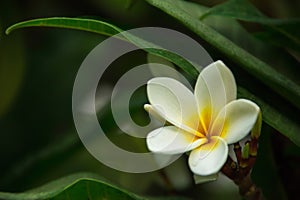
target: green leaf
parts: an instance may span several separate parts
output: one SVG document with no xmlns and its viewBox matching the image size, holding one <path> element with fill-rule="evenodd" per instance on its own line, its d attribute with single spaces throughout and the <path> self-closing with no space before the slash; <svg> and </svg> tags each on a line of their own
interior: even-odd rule
<svg viewBox="0 0 300 200">
<path fill-rule="evenodd" d="M 266 62 L 280 73 L 281 73 L 290 78 L 294 82 L 299 84 L 298 71 L 297 65 L 298 65 L 297 61 L 288 53 L 283 50 L 270 45 L 269 46 L 270 42 L 266 42 L 266 38 L 262 39 L 262 40 L 255 37 L 244 28 L 237 20 L 227 17 L 220 16 L 216 15 L 210 15 L 201 21 L 215 30 L 233 42 L 238 46 L 246 50 L 253 55 L 261 60 Z M 209 8 L 199 4 L 190 3 L 190 2 L 179 1 L 178 6 L 195 18 L 199 19 L 202 16 L 209 10 Z M 284 42 L 281 40 L 275 40 L 278 42 Z M 294 43 L 289 44 L 294 46 Z"/>
<path fill-rule="evenodd" d="M 262 125 L 262 133 L 259 139 L 259 149 L 254 167 L 252 173 L 251 171 L 251 176 L 257 186 L 261 188 L 266 199 L 277 199 L 286 200 L 288 199 L 287 194 L 285 190 L 287 188 L 283 185 L 281 177 L 279 171 L 278 167 L 278 163 L 276 163 L 276 159 L 277 155 L 274 152 L 274 147 L 272 143 L 272 137 L 276 134 L 272 128 L 266 125 Z"/>
<path fill-rule="evenodd" d="M 155 0 L 146 0 L 150 3 L 162 9 L 182 21 L 195 32 L 241 66 L 258 78 L 267 85 L 276 91 L 296 105 L 300 108 L 300 87 L 286 77 L 280 74 L 268 65 L 237 46 L 229 40 L 203 23 L 193 16 L 180 8 L 184 5 L 191 5 L 184 1 L 172 0 L 159 1 Z M 107 23 L 95 20 L 88 19 L 66 18 L 48 18 L 44 19 L 40 19 L 23 22 L 14 25 L 7 29 L 7 33 L 9 33 L 13 30 L 20 28 L 35 26 L 41 26 L 56 27 L 76 29 L 108 35 L 121 31 L 121 29 Z M 300 128 L 298 124 L 248 92 L 243 92 L 243 97 L 251 99 L 259 104 L 262 108 L 264 120 L 273 127 L 289 138 L 299 146 L 300 146 L 300 141 L 298 135 Z M 196 81 L 199 72 L 188 62 L 169 52 L 150 48 L 144 50 L 154 55 L 156 55 L 174 63 L 185 71 Z M 136 45 L 143 47 L 147 42 L 131 35 L 127 33 L 127 38 Z"/>
<path fill-rule="evenodd" d="M 289 79 L 285 76 L 279 73 L 270 66 L 264 62 L 255 57 L 226 38 L 222 35 L 193 16 L 188 12 L 181 8 L 184 4 L 189 4 L 191 3 L 179 0 L 166 0 L 162 1 L 158 0 L 145 0 L 149 3 L 154 6 L 159 8 L 168 14 L 174 17 L 180 21 L 207 42 L 220 51 L 229 58 L 257 78 L 266 85 L 272 89 L 292 103 L 300 109 L 300 86 L 295 83 Z"/>
<path fill-rule="evenodd" d="M 271 67 L 239 47 L 223 36 L 196 18 L 193 14 L 195 14 L 197 4 L 178 0 L 167 0 L 163 1 L 153 0 L 146 0 L 151 4 L 161 9 L 185 24 L 189 28 L 213 46 L 219 49 L 223 53 L 236 62 L 242 67 L 278 93 L 287 99 L 299 108 L 299 103 L 294 100 L 296 99 L 300 100 L 300 87 L 289 79 L 276 71 Z M 240 88 L 239 92 L 243 94 L 242 97 L 250 99 L 259 104 L 262 108 L 264 120 L 273 127 L 289 138 L 300 147 L 300 138 L 299 136 L 300 128 L 296 120 L 291 119 L 276 109 L 267 104 L 250 93 L 243 91 L 241 92 L 242 88 Z M 189 10 L 193 5 L 195 8 Z M 191 12 L 187 11 L 191 10 Z"/>
<path fill-rule="evenodd" d="M 267 30 L 269 31 L 257 32 L 253 34 L 256 38 L 257 38 L 270 44 L 278 46 L 282 46 L 298 51 L 300 51 L 300 45 L 286 37 L 284 37 L 278 32 L 271 29 Z"/>
<path fill-rule="evenodd" d="M 25 200 L 58 199 L 90 199 L 90 200 L 103 198 L 112 199 L 129 199 L 131 200 L 144 199 L 108 183 L 99 180 L 100 177 L 94 174 L 86 173 L 81 173 L 72 175 L 56 180 L 38 188 L 26 192 L 20 193 L 12 193 L 0 192 L 0 199 L 11 200 Z"/>
<path fill-rule="evenodd" d="M 68 18 L 63 17 L 55 17 L 51 18 L 48 18 L 32 20 L 27 21 L 18 23 L 11 26 L 5 30 L 6 34 L 10 34 L 13 30 L 26 27 L 50 27 L 65 28 L 81 30 L 92 32 L 104 35 L 110 36 L 118 33 L 122 31 L 122 30 L 108 23 L 91 19 Z"/>
<path fill-rule="evenodd" d="M 20 193 L 16 193 L 0 192 L 0 199 L 7 200 L 45 200 L 43 199 L 59 200 L 68 199 L 77 200 L 90 199 L 88 200 L 109 199 L 136 200 L 157 199 L 161 198 L 146 198 L 139 196 L 127 191 L 107 182 L 101 180 L 101 177 L 95 174 L 89 173 L 78 173 L 76 174 L 70 175 L 54 181 L 50 182 L 43 186 L 24 192 Z M 185 200 L 188 198 L 178 197 L 166 198 L 172 200 Z"/>
<path fill-rule="evenodd" d="M 177 70 L 176 72 L 175 66 L 170 62 L 160 57 L 148 53 L 147 56 L 147 60 L 149 67 L 150 70 L 153 75 L 153 76 L 162 77 L 169 77 L 177 80 L 181 82 L 182 82 L 181 75 Z M 156 65 L 153 65 L 153 63 L 157 64 L 161 64 L 165 66 L 167 66 L 173 70 L 168 69 L 167 71 L 165 68 L 161 68 Z"/>
<path fill-rule="evenodd" d="M 200 17 L 200 19 L 204 19 L 206 17 L 210 15 L 217 15 L 241 20 L 250 22 L 257 23 L 268 26 L 269 31 L 277 33 L 277 40 L 285 40 L 286 42 L 279 43 L 282 46 L 287 46 L 296 50 L 300 51 L 300 30 L 299 32 L 300 20 L 298 19 L 275 19 L 267 17 L 256 8 L 247 0 L 230 0 L 218 5 L 211 8 Z M 273 40 L 276 38 L 272 38 Z"/>
<path fill-rule="evenodd" d="M 143 49 L 146 51 L 154 55 L 157 55 L 165 59 L 174 63 L 179 66 L 190 75 L 193 76 L 198 75 L 198 71 L 193 67 L 193 65 L 181 57 L 171 52 L 164 50 L 160 49 L 156 49 L 157 46 L 134 36 L 113 25 L 102 21 L 91 19 L 76 18 L 56 17 L 51 18 L 47 18 L 31 20 L 23 22 L 18 23 L 10 27 L 6 30 L 6 34 L 8 34 L 12 31 L 16 29 L 28 27 L 52 27 L 73 29 L 86 31 L 100 34 L 110 36 L 117 34 L 122 32 L 126 39 L 129 40 L 136 45 L 142 48 L 146 46 L 148 47 L 150 46 L 154 48 L 149 48 Z M 124 39 L 123 37 L 119 39 Z"/>
<path fill-rule="evenodd" d="M 255 22 L 260 23 L 264 23 L 279 24 L 287 22 L 286 20 L 277 20 L 269 18 L 263 14 L 247 0 L 229 0 L 221 4 L 215 6 L 211 8 L 203 14 L 200 18 L 203 19 L 209 15 L 219 15 L 233 18 L 238 19 L 245 21 Z"/>
<path fill-rule="evenodd" d="M 262 111 L 262 116 L 264 121 L 269 125 L 287 137 L 293 142 L 299 146 L 300 146 L 300 124 L 298 119 L 290 119 L 286 114 L 279 111 L 275 108 L 266 103 L 262 100 L 256 96 L 252 94 L 243 88 L 239 87 L 238 88 L 238 97 L 241 98 L 246 98 L 251 100 L 258 104 Z"/>
</svg>

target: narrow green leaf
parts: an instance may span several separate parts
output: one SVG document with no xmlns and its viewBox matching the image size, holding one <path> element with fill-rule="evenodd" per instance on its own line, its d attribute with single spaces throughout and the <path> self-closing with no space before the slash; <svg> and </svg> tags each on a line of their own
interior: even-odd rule
<svg viewBox="0 0 300 200">
<path fill-rule="evenodd" d="M 276 109 L 273 107 L 269 105 L 259 98 L 246 90 L 240 87 L 238 87 L 238 97 L 241 98 L 246 98 L 251 100 L 258 104 L 262 111 L 262 116 L 264 121 L 269 125 L 287 137 L 293 142 L 297 145 L 300 146 L 300 126 L 299 119 L 291 119 L 287 117 L 285 113 L 280 112 Z"/>
<path fill-rule="evenodd" d="M 157 45 L 155 45 L 143 40 L 132 35 L 115 26 L 105 22 L 92 19 L 75 18 L 57 17 L 49 18 L 36 19 L 18 23 L 13 25 L 6 30 L 6 34 L 10 34 L 14 30 L 27 27 L 49 27 L 64 28 L 80 30 L 91 32 L 104 35 L 111 36 L 122 32 L 126 39 L 138 46 L 142 48 L 146 46 L 151 46 L 154 48 L 145 48 L 144 50 L 154 55 L 156 55 L 166 59 L 167 60 L 172 62 L 179 66 L 191 76 L 198 75 L 198 71 L 194 68 L 192 64 L 176 54 L 160 49 L 156 49 Z M 124 39 L 123 37 L 119 39 Z"/>
<path fill-rule="evenodd" d="M 261 23 L 262 24 L 270 24 L 274 25 L 287 24 L 298 22 L 299 24 L 299 20 L 295 19 L 276 19 L 270 18 L 265 15 L 262 13 L 254 6 L 247 0 L 229 0 L 221 4 L 215 6 L 211 8 L 203 14 L 200 18 L 202 19 L 208 16 L 209 15 L 217 15 L 229 17 L 245 21 Z"/>
<path fill-rule="evenodd" d="M 211 8 L 200 17 L 202 19 L 210 15 L 220 15 L 218 16 L 228 17 L 245 21 L 257 23 L 268 26 L 270 31 L 278 34 L 277 38 L 282 40 L 286 40 L 288 42 L 280 43 L 281 47 L 282 46 L 290 45 L 288 47 L 292 48 L 299 51 L 300 49 L 300 34 L 299 29 L 300 23 L 300 19 L 276 19 L 267 17 L 256 8 L 247 0 L 230 0 L 223 3 L 215 6 Z M 293 43 L 293 45 L 289 44 Z"/>
<path fill-rule="evenodd" d="M 276 161 L 276 156 L 274 153 L 274 147 L 271 141 L 274 133 L 274 130 L 270 127 L 266 125 L 262 127 L 262 133 L 259 139 L 259 149 L 254 167 L 252 173 L 251 171 L 251 176 L 257 186 L 261 188 L 266 199 L 275 199 L 286 200 L 288 199 L 287 194 L 285 190 L 285 185 L 283 185 L 281 177 L 279 173 L 278 164 Z"/>
<path fill-rule="evenodd" d="M 286 37 L 283 37 L 282 34 L 278 33 L 278 32 L 271 29 L 267 30 L 269 31 L 257 32 L 253 34 L 256 38 L 257 38 L 270 44 L 278 46 L 282 46 L 298 51 L 300 51 L 300 45 L 299 45 L 295 42 Z"/>
<path fill-rule="evenodd" d="M 26 27 L 50 27 L 65 28 L 81 30 L 87 31 L 110 36 L 118 33 L 122 31 L 122 30 L 108 23 L 91 19 L 87 19 L 58 17 L 54 17 L 52 18 L 48 18 L 31 20 L 23 22 L 17 23 L 11 26 L 6 30 L 6 34 L 10 34 L 13 30 Z"/>
<path fill-rule="evenodd" d="M 94 174 L 86 173 L 81 173 L 72 175 L 56 180 L 38 188 L 26 192 L 20 193 L 12 193 L 0 192 L 0 199 L 11 200 L 31 200 L 54 199 L 65 199 L 68 195 L 70 199 L 100 199 L 100 197 L 103 199 L 129 199 L 131 200 L 144 199 L 108 183 L 99 180 L 100 177 Z"/>
<path fill-rule="evenodd" d="M 300 86 L 295 83 L 289 79 L 285 76 L 279 73 L 270 66 L 264 62 L 255 57 L 243 49 L 239 47 L 219 33 L 199 20 L 183 9 L 182 10 L 182 5 L 189 4 L 191 3 L 179 0 L 166 0 L 162 1 L 158 0 L 145 0 L 149 3 L 154 6 L 159 8 L 168 14 L 176 18 L 177 19 L 206 41 L 216 48 L 229 58 L 251 74 L 259 79 L 259 80 L 285 98 L 299 108 L 300 108 Z"/>
<path fill-rule="evenodd" d="M 261 80 L 263 82 L 299 107 L 300 107 L 300 87 L 290 80 L 277 72 L 268 65 L 237 46 L 233 43 L 185 11 L 179 7 L 189 2 L 174 0 L 156 1 L 158 0 L 146 0 L 150 3 L 164 10 L 181 21 L 203 38 L 221 51 L 230 58 L 241 65 L 245 69 Z M 20 28 L 36 26 L 42 26 L 68 28 L 82 30 L 108 35 L 117 33 L 122 30 L 107 23 L 95 20 L 88 19 L 66 18 L 46 18 L 22 22 L 14 25 L 7 29 L 7 33 L 9 33 L 13 30 Z M 263 113 L 263 117 L 266 122 L 286 136 L 299 146 L 300 146 L 300 140 L 298 134 L 300 132 L 300 128 L 298 124 L 256 97 L 250 93 L 243 91 L 241 87 L 239 90 L 243 97 L 250 99 L 256 102 L 261 106 Z M 199 72 L 188 62 L 169 52 L 150 48 L 144 50 L 174 63 L 185 71 L 196 81 Z M 141 47 L 143 47 L 147 42 L 131 35 L 127 35 L 131 42 Z"/>
<path fill-rule="evenodd" d="M 250 33 L 235 19 L 227 17 L 215 15 L 210 15 L 201 21 L 215 30 L 230 40 L 238 46 L 246 50 L 251 54 L 261 60 L 266 62 L 276 70 L 280 73 L 286 76 L 299 85 L 298 71 L 297 67 L 298 63 L 290 54 L 286 52 L 282 49 L 279 49 L 270 44 L 270 38 L 268 39 L 265 37 L 261 39 L 254 36 Z M 198 19 L 206 13 L 210 8 L 202 5 L 189 2 L 179 1 L 178 6 L 188 13 L 193 17 Z M 277 40 L 272 41 L 272 43 L 277 42 L 287 42 L 287 38 L 285 41 L 282 37 Z M 289 42 L 284 44 L 287 46 L 297 46 L 293 43 Z"/>
<path fill-rule="evenodd" d="M 54 181 L 48 183 L 43 186 L 34 189 L 29 191 L 20 193 L 16 193 L 0 192 L 0 199 L 7 200 L 44 200 L 48 199 L 55 200 L 61 200 L 66 199 L 79 200 L 88 199 L 90 200 L 107 199 L 138 200 L 144 200 L 149 199 L 137 195 L 116 186 L 107 182 L 101 180 L 101 177 L 95 174 L 89 173 L 78 173 L 76 174 L 70 175 Z M 181 197 L 172 197 L 166 199 L 175 200 L 187 200 L 187 198 Z M 148 198 L 153 200 L 157 198 L 155 198 Z"/>
</svg>

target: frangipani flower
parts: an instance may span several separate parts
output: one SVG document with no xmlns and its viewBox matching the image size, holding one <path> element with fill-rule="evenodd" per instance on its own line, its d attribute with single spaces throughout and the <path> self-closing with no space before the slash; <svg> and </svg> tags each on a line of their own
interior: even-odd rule
<svg viewBox="0 0 300 200">
<path fill-rule="evenodd" d="M 254 125 L 260 111 L 259 107 L 254 103 L 245 99 L 240 99 L 236 100 L 236 85 L 232 72 L 220 61 L 216 61 L 203 69 L 198 78 L 195 87 L 194 93 L 177 80 L 165 77 L 157 77 L 150 80 L 147 84 L 147 93 L 150 104 L 144 106 L 147 111 L 155 116 L 166 120 L 170 125 L 156 129 L 149 133 L 146 140 L 149 150 L 156 153 L 169 154 L 179 154 L 190 151 L 189 160 L 189 165 L 192 172 L 198 175 L 205 176 L 218 173 L 226 161 L 228 154 L 228 145 L 232 144 L 241 140 L 247 135 Z"/>
</svg>

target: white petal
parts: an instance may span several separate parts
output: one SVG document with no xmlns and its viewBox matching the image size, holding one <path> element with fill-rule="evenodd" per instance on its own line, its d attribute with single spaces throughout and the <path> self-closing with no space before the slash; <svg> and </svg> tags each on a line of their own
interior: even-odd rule
<svg viewBox="0 0 300 200">
<path fill-rule="evenodd" d="M 250 132 L 254 125 L 260 111 L 259 107 L 251 101 L 243 99 L 239 99 L 231 102 L 223 108 L 219 114 L 214 122 L 209 134 L 222 137 L 228 144 L 231 144 L 239 141 L 245 137 Z"/>
<path fill-rule="evenodd" d="M 214 136 L 210 138 L 209 142 L 204 144 L 197 148 L 191 151 L 191 153 L 189 157 L 189 165 L 193 173 L 203 176 L 214 174 L 220 171 L 220 170 L 226 161 L 228 154 L 228 146 L 226 142 L 221 138 L 216 136 Z"/>
<path fill-rule="evenodd" d="M 161 114 L 161 113 L 156 110 L 153 106 L 149 104 L 145 104 L 144 107 L 145 110 L 160 122 L 163 123 L 162 126 L 166 121 L 166 120 Z"/>
<path fill-rule="evenodd" d="M 197 80 L 195 88 L 195 94 L 200 115 L 201 123 L 207 133 L 209 128 L 212 124 L 213 119 L 215 119 L 221 109 L 229 102 L 236 99 L 236 85 L 234 77 L 232 73 L 225 65 L 222 61 L 217 61 L 204 68 L 201 72 Z"/>
<path fill-rule="evenodd" d="M 159 113 L 164 118 L 175 126 L 180 127 L 188 131 L 195 133 L 197 132 L 199 121 L 199 116 L 197 111 L 197 107 L 195 99 L 193 93 L 189 90 L 182 84 L 176 80 L 171 78 L 163 77 L 158 77 L 150 80 L 147 85 L 147 90 L 148 98 L 151 104 L 158 114 Z"/>
<path fill-rule="evenodd" d="M 156 153 L 171 154 L 178 154 L 186 152 L 191 150 L 208 141 L 207 140 L 206 138 L 200 139 L 196 136 L 174 126 L 167 126 L 157 129 L 156 129 L 148 134 L 146 139 L 147 145 L 149 150 Z"/>
<path fill-rule="evenodd" d="M 144 107 L 144 109 L 157 119 L 158 121 L 162 123 L 161 126 L 165 124 L 168 122 L 177 127 L 195 135 L 199 137 L 205 137 L 205 135 L 194 129 L 188 126 L 188 125 L 177 123 L 171 120 L 166 116 L 165 115 L 162 109 L 159 108 L 161 107 L 151 105 L 149 104 L 145 104 Z"/>
</svg>

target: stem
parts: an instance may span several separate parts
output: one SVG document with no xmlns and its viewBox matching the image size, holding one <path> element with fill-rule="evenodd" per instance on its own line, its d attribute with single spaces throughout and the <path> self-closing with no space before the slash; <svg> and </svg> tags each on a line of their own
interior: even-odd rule
<svg viewBox="0 0 300 200">
<path fill-rule="evenodd" d="M 261 189 L 256 186 L 253 182 L 251 178 L 250 173 L 243 179 L 238 181 L 239 182 L 235 182 L 239 187 L 239 193 L 247 200 L 263 200 L 264 198 Z"/>
<path fill-rule="evenodd" d="M 234 150 L 237 162 L 233 161 L 233 160 L 229 155 L 224 165 L 221 170 L 229 179 L 233 180 L 235 184 L 239 187 L 239 191 L 240 195 L 244 197 L 244 199 L 249 200 L 263 200 L 264 198 L 263 194 L 261 189 L 256 186 L 253 182 L 251 178 L 251 172 L 256 160 L 257 153 L 258 147 L 258 140 L 261 132 L 262 118 L 261 112 L 260 112 L 257 119 L 255 124 L 251 132 L 251 140 L 247 141 L 242 149 L 239 142 L 234 144 Z"/>
<path fill-rule="evenodd" d="M 241 148 L 236 148 L 237 158 L 238 163 L 234 161 L 233 160 L 229 155 L 226 162 L 224 165 L 221 170 L 223 174 L 227 176 L 229 179 L 233 180 L 235 184 L 239 187 L 239 191 L 240 195 L 244 197 L 244 199 L 249 200 L 263 200 L 264 198 L 263 194 L 261 189 L 256 186 L 253 182 L 251 178 L 251 170 L 254 164 L 256 157 L 250 155 L 248 159 L 244 159 L 237 155 L 240 155 L 240 149 Z M 236 147 L 240 146 L 236 145 Z"/>
<path fill-rule="evenodd" d="M 171 194 L 176 194 L 175 189 L 169 178 L 165 172 L 164 170 L 160 170 L 159 173 L 159 174 L 168 190 Z"/>
</svg>

